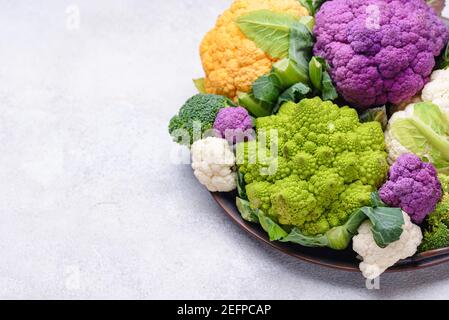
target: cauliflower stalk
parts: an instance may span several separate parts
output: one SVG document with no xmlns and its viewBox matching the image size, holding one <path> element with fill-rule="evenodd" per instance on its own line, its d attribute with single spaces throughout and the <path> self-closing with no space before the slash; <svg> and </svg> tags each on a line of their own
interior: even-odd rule
<svg viewBox="0 0 449 320">
<path fill-rule="evenodd" d="M 439 56 L 449 38 L 447 26 L 437 16 L 434 10 L 421 0 L 334 0 L 325 2 L 316 15 L 316 23 L 314 31 L 317 40 L 314 49 L 314 54 L 327 60 L 330 65 L 330 74 L 339 94 L 348 102 L 359 108 L 382 105 L 389 103 L 398 104 L 409 99 L 419 92 L 428 81 L 435 64 L 435 57 Z"/>
<path fill-rule="evenodd" d="M 236 98 L 238 92 L 250 92 L 252 83 L 262 75 L 269 73 L 277 59 L 270 56 L 256 45 L 254 42 L 247 38 L 237 25 L 236 20 L 243 15 L 250 12 L 260 10 L 268 10 L 276 12 L 285 13 L 298 17 L 305 16 L 308 14 L 306 9 L 302 7 L 299 1 L 295 0 L 235 0 L 230 8 L 223 13 L 219 18 L 214 28 L 208 32 L 201 43 L 200 52 L 203 66 L 206 76 L 204 83 L 205 90 L 209 93 L 224 95 L 232 99 Z"/>
<path fill-rule="evenodd" d="M 236 172 L 234 171 L 235 163 L 235 156 L 227 141 L 223 139 L 214 137 L 210 137 L 197 141 L 191 146 L 192 166 L 194 174 L 201 184 L 205 185 L 210 192 L 228 192 L 234 190 L 236 187 Z"/>
<path fill-rule="evenodd" d="M 420 228 L 416 225 L 412 223 L 408 214 L 404 212 L 403 216 L 405 224 L 402 227 L 403 231 L 400 237 L 397 241 L 391 243 L 384 248 L 379 247 L 376 243 L 371 231 L 372 225 L 370 221 L 365 222 L 358 228 L 358 234 L 353 239 L 353 250 L 360 255 L 363 260 L 360 264 L 360 269 L 363 274 L 363 276 L 369 279 L 375 279 L 390 267 L 400 260 L 405 259 L 415 254 L 422 240 L 422 233 Z"/>
<path fill-rule="evenodd" d="M 246 183 L 246 194 L 252 209 L 263 211 L 282 226 L 295 227 L 297 233 L 306 236 L 324 235 L 335 227 L 343 226 L 352 214 L 360 208 L 371 204 L 371 194 L 385 181 L 388 169 L 386 158 L 384 139 L 381 125 L 377 122 L 360 123 L 356 110 L 346 107 L 340 108 L 331 102 L 323 102 L 319 97 L 312 99 L 305 99 L 297 104 L 291 102 L 284 104 L 276 115 L 256 119 L 256 126 L 259 140 L 237 145 L 237 163 Z"/>
</svg>

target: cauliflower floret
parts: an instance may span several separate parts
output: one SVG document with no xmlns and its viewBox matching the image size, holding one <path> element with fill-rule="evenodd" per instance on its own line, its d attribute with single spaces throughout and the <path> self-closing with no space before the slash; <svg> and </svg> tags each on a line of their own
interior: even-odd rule
<svg viewBox="0 0 449 320">
<path fill-rule="evenodd" d="M 268 55 L 256 46 L 254 42 L 245 37 L 235 22 L 237 18 L 249 12 L 263 9 L 292 14 L 298 16 L 303 16 L 307 15 L 307 10 L 301 6 L 300 2 L 295 0 L 236 0 L 229 9 L 224 12 L 219 18 L 215 27 L 207 33 L 201 44 L 200 51 L 203 67 L 206 73 L 205 84 L 205 88 L 208 93 L 212 93 L 224 95 L 232 99 L 236 97 L 238 91 L 245 92 L 249 92 L 254 81 L 261 76 L 270 72 L 273 64 L 276 60 Z"/>
<path fill-rule="evenodd" d="M 432 73 L 431 80 L 424 88 L 422 92 L 422 100 L 432 102 L 444 109 L 449 113 L 449 69 L 444 70 L 438 70 Z"/>
<path fill-rule="evenodd" d="M 371 229 L 372 225 L 370 221 L 365 222 L 358 228 L 358 235 L 353 238 L 353 250 L 359 254 L 363 260 L 360 264 L 360 269 L 364 277 L 370 279 L 374 279 L 381 275 L 386 270 L 400 260 L 414 255 L 423 238 L 421 230 L 418 226 L 412 223 L 409 216 L 403 211 L 404 221 L 403 232 L 399 240 L 390 244 L 384 248 L 380 248 L 375 241 Z"/>
<path fill-rule="evenodd" d="M 194 174 L 201 184 L 205 185 L 210 192 L 228 192 L 236 189 L 236 173 L 233 169 L 235 165 L 235 157 L 227 141 L 224 139 L 212 137 L 210 137 L 197 141 L 191 146 L 192 164 Z"/>
</svg>

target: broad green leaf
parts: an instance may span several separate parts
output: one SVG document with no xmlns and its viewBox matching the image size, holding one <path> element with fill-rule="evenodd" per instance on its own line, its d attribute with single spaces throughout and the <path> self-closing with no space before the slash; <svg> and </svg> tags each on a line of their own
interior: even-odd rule
<svg viewBox="0 0 449 320">
<path fill-rule="evenodd" d="M 308 64 L 312 56 L 312 50 L 314 43 L 313 37 L 311 33 L 304 24 L 300 23 L 296 23 L 292 25 L 290 33 L 290 37 L 289 58 L 294 61 L 297 65 L 308 71 Z"/>
<path fill-rule="evenodd" d="M 321 6 L 326 0 L 298 0 L 302 5 L 304 7 L 309 11 L 310 15 L 315 16 L 316 12 L 318 12 Z"/>
<path fill-rule="evenodd" d="M 257 215 L 260 223 L 263 229 L 268 233 L 270 241 L 273 241 L 280 240 L 286 237 L 288 234 L 285 230 L 270 218 L 270 217 L 260 210 L 257 210 Z"/>
<path fill-rule="evenodd" d="M 250 207 L 250 203 L 246 200 L 245 200 L 238 197 L 236 199 L 236 205 L 243 219 L 249 222 L 258 223 L 259 219 L 257 215 L 255 210 Z"/>
<path fill-rule="evenodd" d="M 386 106 L 385 105 L 380 107 L 370 108 L 363 112 L 359 117 L 361 122 L 366 122 L 377 121 L 381 124 L 383 129 L 385 130 L 388 124 L 388 118 Z"/>
<path fill-rule="evenodd" d="M 449 135 L 449 121 L 443 114 L 438 106 L 430 102 L 422 102 L 414 105 L 413 110 L 415 116 L 425 124 L 429 126 L 438 134 L 445 135 L 443 134 Z"/>
<path fill-rule="evenodd" d="M 312 16 L 304 16 L 300 18 L 299 22 L 305 25 L 310 32 L 312 35 L 313 33 L 313 29 L 315 25 L 315 18 Z"/>
<path fill-rule="evenodd" d="M 302 83 L 298 83 L 289 88 L 280 95 L 277 103 L 275 108 L 273 109 L 273 113 L 276 113 L 279 109 L 285 102 L 292 101 L 296 103 L 305 98 L 311 93 L 311 89 L 307 86 Z"/>
<path fill-rule="evenodd" d="M 447 136 L 438 134 L 430 127 L 415 117 L 411 118 L 401 118 L 394 121 L 391 125 L 391 130 L 394 136 L 400 143 L 404 147 L 423 158 L 429 155 L 432 157 L 432 161 L 437 168 L 443 168 L 440 166 L 449 161 L 449 141 Z"/>
<path fill-rule="evenodd" d="M 254 41 L 259 48 L 274 58 L 284 58 L 288 56 L 289 48 L 289 41 L 290 27 L 300 19 L 289 14 L 270 11 L 271 10 L 259 10 L 250 12 L 239 17 L 236 22 L 240 29 L 248 39 Z"/>
<path fill-rule="evenodd" d="M 281 92 L 281 86 L 278 78 L 274 74 L 265 75 L 260 77 L 254 82 L 252 86 L 254 97 L 258 100 L 271 104 L 275 103 L 277 99 Z"/>
<path fill-rule="evenodd" d="M 369 218 L 372 224 L 371 230 L 373 234 L 374 239 L 376 243 L 379 247 L 384 248 L 389 245 L 389 244 L 399 240 L 401 235 L 403 231 L 402 226 L 405 224 L 403 215 L 402 210 L 398 208 L 380 207 L 374 208 L 366 207 L 361 209 L 365 215 Z"/>
<path fill-rule="evenodd" d="M 377 207 L 387 207 L 387 205 L 382 201 L 378 192 L 372 192 L 371 195 L 371 203 L 372 207 L 376 208 Z"/>
<path fill-rule="evenodd" d="M 282 242 L 289 242 L 299 244 L 303 246 L 310 247 L 328 247 L 329 245 L 328 237 L 326 235 L 312 236 L 307 236 L 303 234 L 302 234 L 300 230 L 296 228 L 294 228 L 287 236 L 280 240 Z"/>
</svg>

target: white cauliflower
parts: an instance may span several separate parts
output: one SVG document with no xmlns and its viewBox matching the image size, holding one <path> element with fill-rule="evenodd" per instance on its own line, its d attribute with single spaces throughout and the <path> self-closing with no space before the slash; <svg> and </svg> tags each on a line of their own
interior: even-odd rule
<svg viewBox="0 0 449 320">
<path fill-rule="evenodd" d="M 444 70 L 438 70 L 433 72 L 431 76 L 431 80 L 424 88 L 422 92 L 422 100 L 432 102 L 444 109 L 448 109 L 449 113 L 449 69 Z"/>
<path fill-rule="evenodd" d="M 360 264 L 360 269 L 364 277 L 370 279 L 374 279 L 381 275 L 386 270 L 400 260 L 414 255 L 423 238 L 421 230 L 419 227 L 411 222 L 409 215 L 403 212 L 404 219 L 403 232 L 399 240 L 390 244 L 385 248 L 380 248 L 375 241 L 371 229 L 372 225 L 369 220 L 364 222 L 358 229 L 358 235 L 353 238 L 353 250 L 359 254 L 363 260 Z"/>
<path fill-rule="evenodd" d="M 204 139 L 196 141 L 191 147 L 192 162 L 192 166 L 195 175 L 201 184 L 205 185 L 210 192 L 228 192 L 236 189 L 237 184 L 236 182 L 237 178 L 236 173 L 234 170 L 235 164 L 235 156 L 227 141 L 224 139 L 213 137 L 209 137 Z"/>
</svg>

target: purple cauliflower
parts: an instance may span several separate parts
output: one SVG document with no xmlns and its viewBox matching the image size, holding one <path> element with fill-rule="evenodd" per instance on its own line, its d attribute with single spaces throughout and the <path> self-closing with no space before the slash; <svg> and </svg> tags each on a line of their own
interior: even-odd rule
<svg viewBox="0 0 449 320">
<path fill-rule="evenodd" d="M 391 207 L 399 207 L 411 217 L 412 221 L 418 224 L 422 223 L 427 215 L 434 211 L 437 204 L 440 200 L 442 196 L 442 188 L 438 178 L 436 169 L 432 164 L 428 163 L 422 162 L 419 157 L 413 154 L 404 154 L 398 158 L 394 165 L 390 168 L 389 179 L 380 189 L 379 194 L 382 200 Z"/>
<path fill-rule="evenodd" d="M 250 132 L 246 131 L 253 128 L 253 123 L 251 118 L 248 112 L 245 108 L 241 107 L 228 107 L 220 110 L 217 115 L 214 124 L 214 128 L 219 136 L 233 142 L 233 143 L 240 142 L 244 140 L 249 138 L 248 135 Z"/>
<path fill-rule="evenodd" d="M 424 0 L 332 0 L 324 3 L 316 16 L 315 35 L 317 39 L 314 49 L 314 54 L 323 58 L 330 64 L 330 74 L 338 92 L 349 103 L 360 109 L 389 103 L 398 104 L 409 99 L 419 92 L 428 80 L 435 63 L 435 57 L 439 55 L 449 38 L 449 30 Z"/>
</svg>

